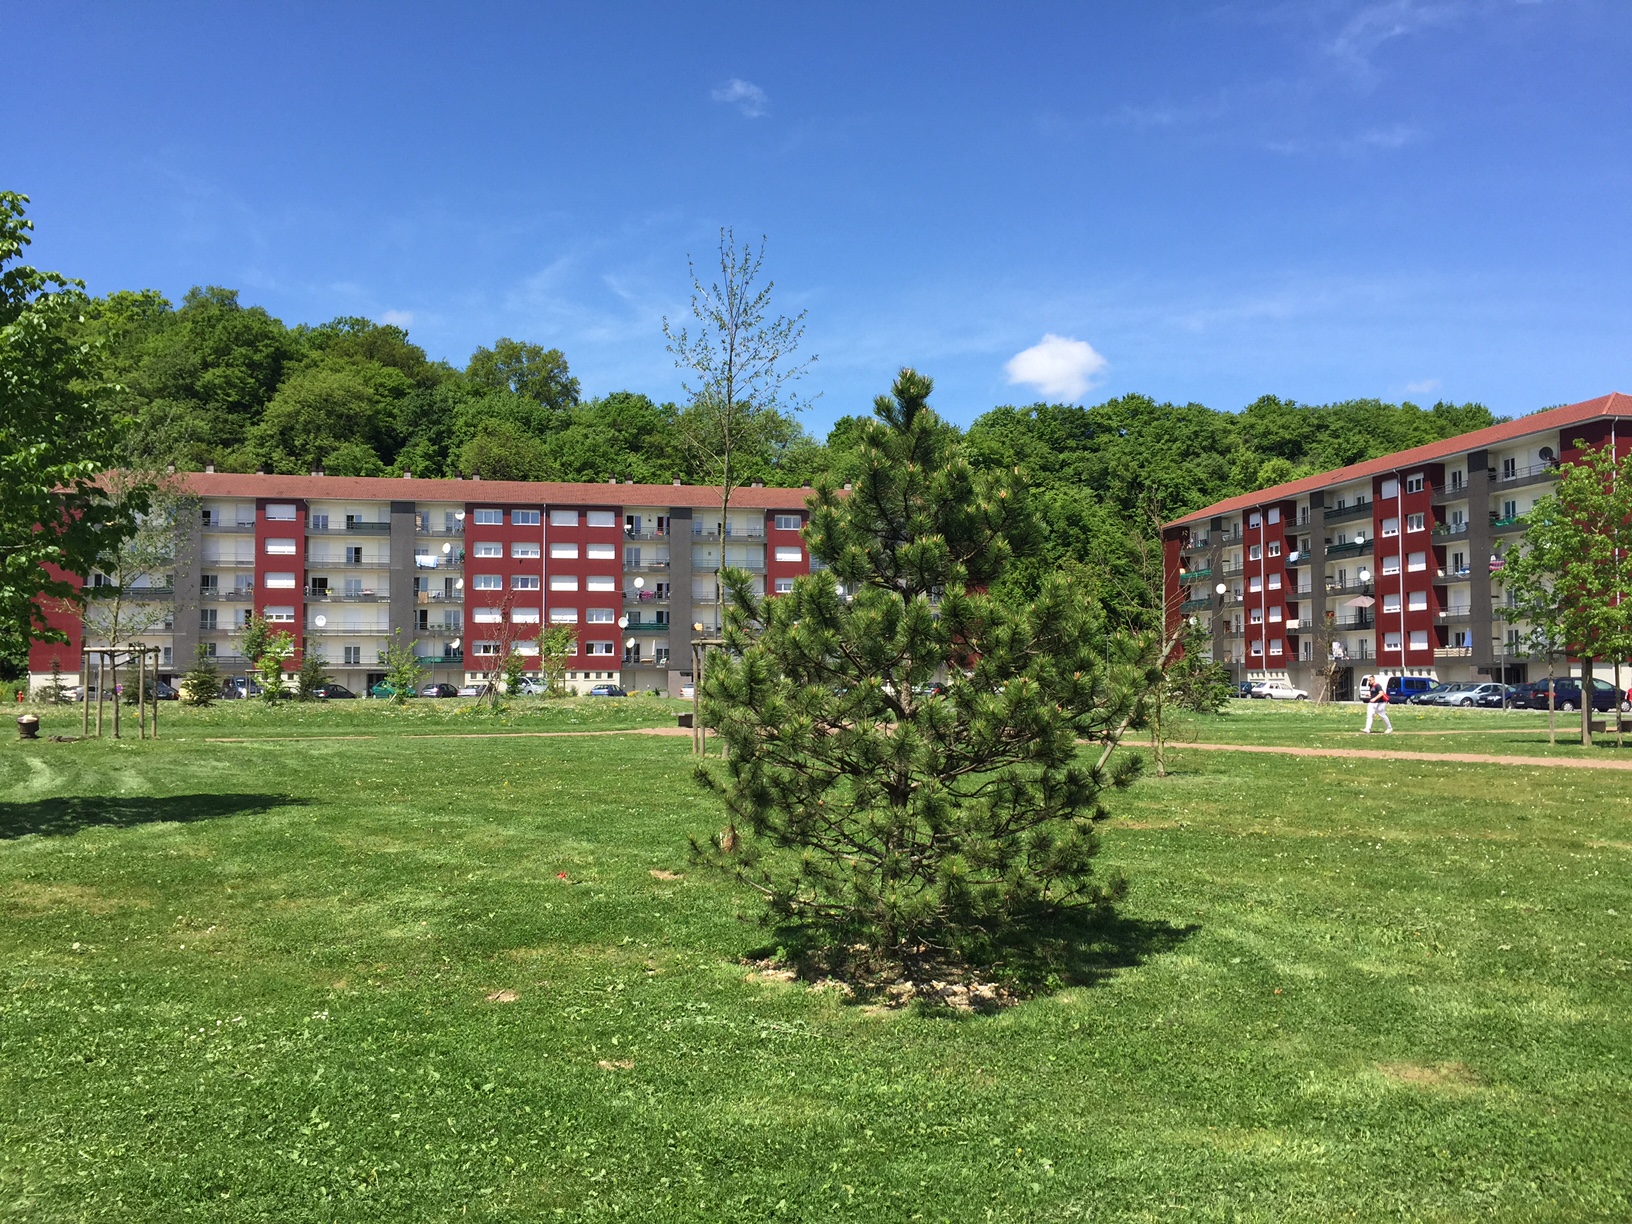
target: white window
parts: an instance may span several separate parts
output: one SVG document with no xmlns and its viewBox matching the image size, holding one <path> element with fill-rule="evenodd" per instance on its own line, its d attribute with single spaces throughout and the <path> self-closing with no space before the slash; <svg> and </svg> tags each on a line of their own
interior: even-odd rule
<svg viewBox="0 0 1632 1224">
<path fill-rule="evenodd" d="M 536 624 L 540 622 L 540 609 L 535 607 L 521 608 L 513 608 L 511 615 L 511 621 L 515 624 Z"/>
<path fill-rule="evenodd" d="M 294 608 L 290 606 L 266 606 L 263 611 L 264 618 L 270 622 L 292 622 L 294 618 Z"/>
<path fill-rule="evenodd" d="M 501 609 L 489 607 L 472 608 L 471 619 L 473 623 L 482 624 L 501 623 L 503 618 Z"/>
<path fill-rule="evenodd" d="M 548 588 L 553 591 L 577 591 L 579 587 L 579 578 L 574 575 L 551 575 Z"/>
<path fill-rule="evenodd" d="M 1398 479 L 1390 478 L 1382 482 L 1379 496 L 1382 498 L 1393 498 L 1398 496 L 1399 490 Z"/>
<path fill-rule="evenodd" d="M 1268 575 L 1268 588 L 1272 590 L 1280 589 L 1282 585 L 1282 575 L 1278 573 Z"/>
<path fill-rule="evenodd" d="M 1400 559 L 1398 555 L 1385 556 L 1382 560 L 1382 573 L 1385 575 L 1397 575 L 1400 571 Z"/>
<path fill-rule="evenodd" d="M 796 514 L 777 514 L 774 520 L 775 529 L 779 530 L 796 531 L 800 529 L 802 525 L 801 516 Z"/>
<path fill-rule="evenodd" d="M 587 526 L 593 528 L 609 528 L 617 526 L 616 512 L 611 510 L 588 510 L 587 515 Z"/>
<path fill-rule="evenodd" d="M 1424 488 L 1424 476 L 1420 473 L 1407 476 L 1405 483 L 1405 492 L 1409 494 L 1422 492 Z"/>
<path fill-rule="evenodd" d="M 1262 590 L 1262 578 L 1259 576 L 1254 576 L 1249 579 L 1249 591 L 1254 592 L 1258 592 Z"/>
<path fill-rule="evenodd" d="M 266 542 L 265 552 L 270 555 L 295 555 L 295 541 L 291 539 L 276 539 L 268 538 Z"/>
<path fill-rule="evenodd" d="M 473 556 L 480 558 L 498 558 L 503 556 L 503 546 L 501 542 L 481 541 L 473 544 Z"/>
<path fill-rule="evenodd" d="M 503 585 L 501 576 L 488 574 L 482 574 L 472 576 L 471 582 L 473 590 L 501 590 Z"/>
<path fill-rule="evenodd" d="M 474 524 L 479 525 L 502 525 L 503 518 L 502 511 L 498 509 L 475 509 L 474 514 Z"/>
<path fill-rule="evenodd" d="M 1270 654 L 1276 656 L 1283 655 L 1283 639 L 1271 639 L 1270 646 Z"/>
<path fill-rule="evenodd" d="M 1426 552 L 1413 552 L 1408 554 L 1407 565 L 1407 570 L 1411 572 L 1417 572 L 1425 570 L 1427 565 Z"/>
<path fill-rule="evenodd" d="M 591 592 L 606 592 L 618 589 L 618 583 L 615 577 L 607 575 L 589 575 L 586 582 L 586 589 Z"/>
<path fill-rule="evenodd" d="M 1427 607 L 1427 591 L 1414 591 L 1407 594 L 1407 610 L 1412 611 L 1425 611 Z"/>
<path fill-rule="evenodd" d="M 798 563 L 803 561 L 803 551 L 797 547 L 776 547 L 774 551 L 775 561 L 782 563 Z"/>
<path fill-rule="evenodd" d="M 1381 536 L 1386 537 L 1397 536 L 1399 533 L 1399 519 L 1396 517 L 1387 517 L 1382 520 L 1381 529 Z"/>
<path fill-rule="evenodd" d="M 1260 560 L 1262 556 L 1262 546 L 1257 544 L 1249 545 L 1248 560 Z"/>
<path fill-rule="evenodd" d="M 586 550 L 588 560 L 596 560 L 611 561 L 617 559 L 617 545 L 606 543 L 588 543 Z"/>
<path fill-rule="evenodd" d="M 1253 608 L 1249 610 L 1249 622 L 1254 625 L 1261 624 L 1264 620 L 1262 608 Z"/>
<path fill-rule="evenodd" d="M 1383 611 L 1386 613 L 1398 613 L 1401 605 L 1401 597 L 1397 592 L 1383 595 Z"/>
<path fill-rule="evenodd" d="M 513 526 L 540 526 L 541 518 L 540 511 L 532 510 L 517 509 L 512 511 L 511 518 Z"/>
<path fill-rule="evenodd" d="M 1426 650 L 1428 645 L 1427 632 L 1418 630 L 1410 632 L 1410 648 L 1413 650 Z"/>
<path fill-rule="evenodd" d="M 1262 526 L 1262 519 L 1260 514 L 1255 512 L 1249 515 L 1248 524 L 1249 529 L 1256 529 Z"/>
<path fill-rule="evenodd" d="M 361 666 L 361 646 L 346 646 L 342 648 L 343 656 L 343 664 L 349 666 Z"/>
<path fill-rule="evenodd" d="M 293 589 L 296 584 L 294 573 L 266 573 L 264 584 L 267 589 Z"/>
<path fill-rule="evenodd" d="M 592 656 L 611 656 L 614 652 L 614 643 L 607 641 L 588 642 L 585 650 L 586 654 Z"/>
<path fill-rule="evenodd" d="M 579 546 L 575 543 L 551 543 L 550 548 L 550 558 L 555 559 L 577 559 L 579 555 Z"/>
<path fill-rule="evenodd" d="M 1383 647 L 1384 651 L 1397 652 L 1401 649 L 1401 634 L 1397 632 L 1386 632 L 1384 636 L 1384 643 Z"/>
<path fill-rule="evenodd" d="M 774 586 L 774 593 L 779 594 L 788 594 L 792 592 L 794 583 L 793 578 L 776 578 Z"/>
<path fill-rule="evenodd" d="M 586 615 L 586 622 L 593 624 L 610 624 L 616 622 L 616 616 L 614 610 L 610 608 L 588 608 Z"/>
<path fill-rule="evenodd" d="M 1267 521 L 1271 524 L 1276 524 L 1280 522 L 1281 517 L 1279 507 L 1269 509 L 1267 513 Z"/>
<path fill-rule="evenodd" d="M 1263 644 L 1261 640 L 1254 640 L 1251 643 L 1250 653 L 1255 656 L 1261 656 L 1263 653 Z"/>
<path fill-rule="evenodd" d="M 550 525 L 557 527 L 576 527 L 578 523 L 578 511 L 574 509 L 551 509 L 550 514 Z"/>
<path fill-rule="evenodd" d="M 1271 541 L 1267 546 L 1268 551 L 1267 555 L 1271 557 L 1276 557 L 1281 555 L 1282 551 L 1282 543 L 1279 541 Z"/>
<path fill-rule="evenodd" d="M 1283 621 L 1283 607 L 1278 605 L 1270 607 L 1268 618 L 1271 623 Z"/>
<path fill-rule="evenodd" d="M 534 575 L 516 575 L 511 578 L 511 590 L 539 590 L 541 584 L 539 576 Z"/>
<path fill-rule="evenodd" d="M 1418 532 L 1425 529 L 1425 515 L 1422 513 L 1414 513 L 1407 516 L 1406 527 L 1408 532 Z"/>
<path fill-rule="evenodd" d="M 541 555 L 541 549 L 539 543 L 529 543 L 513 542 L 511 546 L 511 558 L 526 559 L 538 559 Z"/>
<path fill-rule="evenodd" d="M 296 521 L 296 506 L 291 503 L 273 503 L 267 505 L 265 511 L 266 518 L 271 521 Z"/>
<path fill-rule="evenodd" d="M 493 656 L 498 654 L 498 642 L 486 641 L 484 642 L 478 642 L 474 644 L 474 654 L 480 656 Z"/>
<path fill-rule="evenodd" d="M 554 624 L 570 623 L 576 624 L 579 618 L 577 608 L 551 607 L 549 615 L 550 622 Z"/>
</svg>

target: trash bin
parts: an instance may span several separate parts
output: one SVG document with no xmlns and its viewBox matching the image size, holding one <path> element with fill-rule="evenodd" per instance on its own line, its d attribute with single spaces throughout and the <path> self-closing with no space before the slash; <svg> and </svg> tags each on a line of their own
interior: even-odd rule
<svg viewBox="0 0 1632 1224">
<path fill-rule="evenodd" d="M 681 728 L 693 728 L 693 714 L 689 712 L 677 714 L 678 726 Z"/>
<path fill-rule="evenodd" d="M 20 739 L 27 740 L 33 740 L 38 738 L 38 732 L 39 720 L 37 716 L 32 714 L 25 714 L 17 718 Z"/>
</svg>

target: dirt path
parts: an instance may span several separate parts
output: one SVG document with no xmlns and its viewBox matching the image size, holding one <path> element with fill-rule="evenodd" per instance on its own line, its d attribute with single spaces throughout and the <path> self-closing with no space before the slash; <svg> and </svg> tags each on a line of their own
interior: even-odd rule
<svg viewBox="0 0 1632 1224">
<path fill-rule="evenodd" d="M 405 733 L 401 735 L 385 737 L 374 735 L 247 736 L 239 737 L 206 737 L 204 743 L 239 743 L 348 740 L 365 741 L 383 738 L 403 739 L 422 738 L 478 739 L 485 738 L 535 738 L 588 737 L 626 735 L 692 736 L 690 728 L 670 727 L 647 727 L 574 731 L 455 732 Z"/>
<path fill-rule="evenodd" d="M 1476 753 L 1399 751 L 1376 749 L 1313 748 L 1295 746 L 1241 745 L 1207 743 L 1171 744 L 1171 751 L 1195 750 L 1285 755 L 1302 757 L 1444 762 L 1632 771 L 1632 760 L 1612 760 L 1558 757 L 1537 757 Z"/>
</svg>

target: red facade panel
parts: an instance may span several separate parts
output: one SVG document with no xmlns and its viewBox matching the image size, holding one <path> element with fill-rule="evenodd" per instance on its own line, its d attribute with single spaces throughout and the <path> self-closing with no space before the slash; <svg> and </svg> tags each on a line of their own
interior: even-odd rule
<svg viewBox="0 0 1632 1224">
<path fill-rule="evenodd" d="M 765 588 L 767 595 L 776 595 L 778 581 L 790 585 L 793 579 L 810 572 L 810 555 L 801 532 L 808 520 L 808 513 L 796 510 L 766 511 L 765 522 L 766 556 L 766 575 Z M 798 552 L 797 560 L 790 555 L 796 548 Z"/>
<path fill-rule="evenodd" d="M 467 670 L 480 671 L 491 665 L 491 656 L 481 653 L 482 644 L 500 642 L 507 632 L 513 642 L 536 642 L 545 620 L 545 508 L 541 503 L 513 504 L 495 500 L 466 502 L 463 521 L 465 560 L 464 594 L 465 622 L 463 651 Z M 515 609 L 537 609 L 540 624 L 514 623 Z M 482 621 L 479 611 L 497 612 L 499 621 Z M 525 656 L 528 667 L 537 667 L 538 655 Z"/>
<path fill-rule="evenodd" d="M 272 628 L 289 632 L 295 640 L 294 654 L 285 669 L 292 670 L 299 665 L 304 644 L 307 535 L 307 505 L 304 499 L 259 498 L 256 502 L 253 607 L 255 613 L 268 616 L 268 609 L 289 609 L 289 619 L 283 619 L 280 611 Z M 288 586 L 271 584 L 283 582 L 285 575 L 291 580 Z M 290 551 L 282 551 L 285 541 L 291 546 Z"/>
<path fill-rule="evenodd" d="M 571 577 L 576 579 L 575 591 L 547 590 L 546 623 L 557 609 L 574 611 L 578 650 L 567 665 L 574 670 L 620 670 L 624 635 L 616 620 L 623 615 L 623 504 L 614 505 L 552 505 L 548 510 L 546 572 L 549 579 Z M 609 610 L 613 621 L 589 621 L 591 613 L 604 617 Z M 592 642 L 601 651 L 610 644 L 610 653 L 589 654 Z M 591 591 L 591 578 L 608 589 Z M 570 523 L 559 521 L 568 514 L 573 518 Z M 575 555 L 559 555 L 569 550 Z"/>
</svg>

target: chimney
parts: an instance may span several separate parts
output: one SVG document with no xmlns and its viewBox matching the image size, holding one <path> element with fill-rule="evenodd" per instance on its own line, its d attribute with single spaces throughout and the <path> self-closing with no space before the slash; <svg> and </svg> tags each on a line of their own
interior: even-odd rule
<svg viewBox="0 0 1632 1224">
<path fill-rule="evenodd" d="M 764 488 L 764 481 L 756 480 L 752 482 L 751 487 L 756 488 Z"/>
<path fill-rule="evenodd" d="M 673 487 L 677 488 L 681 487 L 681 481 L 678 479 L 674 479 L 672 483 L 673 483 Z"/>
<path fill-rule="evenodd" d="M 850 482 L 846 482 L 843 486 L 844 491 L 848 492 L 852 490 L 852 486 Z"/>
<path fill-rule="evenodd" d="M 412 479 L 412 474 L 411 470 L 405 470 L 403 473 L 403 479 Z"/>
<path fill-rule="evenodd" d="M 454 479 L 457 481 L 463 481 L 464 477 L 461 475 L 456 475 Z"/>
<path fill-rule="evenodd" d="M 169 463 L 166 467 L 167 474 L 174 474 L 176 469 L 174 463 Z"/>
<path fill-rule="evenodd" d="M 608 483 L 615 485 L 619 482 L 615 476 L 608 478 Z"/>
<path fill-rule="evenodd" d="M 206 463 L 204 472 L 213 474 L 215 471 L 215 467 L 213 463 Z"/>
<path fill-rule="evenodd" d="M 800 486 L 804 489 L 808 489 L 812 487 L 809 481 L 806 481 Z"/>
<path fill-rule="evenodd" d="M 480 473 L 473 473 L 471 479 L 475 481 L 478 481 L 482 479 Z"/>
<path fill-rule="evenodd" d="M 264 466 L 257 467 L 257 475 L 266 475 L 266 470 Z"/>
</svg>

